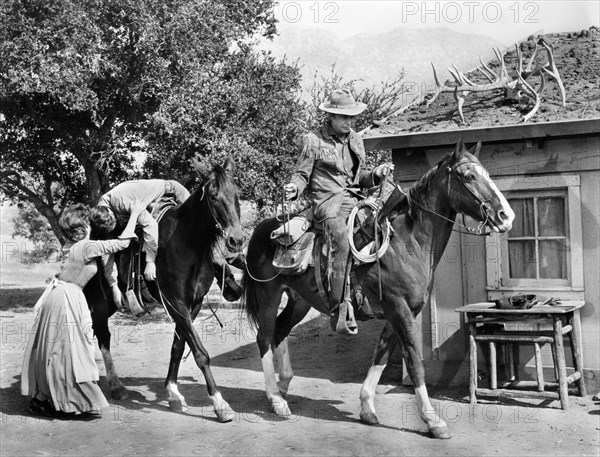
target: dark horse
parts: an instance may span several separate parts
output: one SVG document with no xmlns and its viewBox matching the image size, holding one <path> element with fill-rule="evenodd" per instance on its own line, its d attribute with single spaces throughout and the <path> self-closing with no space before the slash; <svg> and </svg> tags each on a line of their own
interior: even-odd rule
<svg viewBox="0 0 600 457">
<path fill-rule="evenodd" d="M 408 192 L 408 198 L 402 198 L 396 188 L 389 199 L 398 203 L 388 211 L 393 230 L 388 250 L 380 260 L 381 279 L 383 284 L 381 301 L 379 301 L 378 270 L 375 263 L 358 266 L 355 272 L 357 280 L 372 305 L 380 306 L 387 321 L 381 334 L 372 365 L 361 390 L 361 421 L 368 424 L 378 423 L 373 401 L 377 383 L 395 345 L 400 347 L 415 389 L 420 414 L 435 438 L 450 438 L 447 426 L 436 413 L 429 400 L 425 384 L 423 365 L 415 332 L 415 317 L 428 302 L 433 285 L 434 271 L 447 245 L 457 213 L 462 213 L 482 222 L 494 231 L 503 232 L 511 228 L 514 214 L 507 202 L 476 157 L 481 146 L 478 142 L 474 155 L 467 151 L 459 139 L 456 149 L 422 177 Z M 275 247 L 269 233 L 280 225 L 276 219 L 268 219 L 259 224 L 253 234 L 248 247 L 244 299 L 249 317 L 258 327 L 257 339 L 266 383 L 266 394 L 276 414 L 285 416 L 291 413 L 284 397 L 293 376 L 287 345 L 287 337 L 292 328 L 302 320 L 312 306 L 323 313 L 329 312 L 316 290 L 314 268 L 309 268 L 303 275 L 295 276 L 278 275 L 271 265 Z M 287 306 L 277 315 L 283 291 L 288 294 Z M 275 378 L 274 357 L 279 360 L 279 382 Z M 261 283 L 253 278 L 268 280 Z"/>
<path fill-rule="evenodd" d="M 200 311 L 202 302 L 214 279 L 214 268 L 212 260 L 213 247 L 220 237 L 224 238 L 227 251 L 231 254 L 238 254 L 242 249 L 243 237 L 240 221 L 239 191 L 233 180 L 233 162 L 228 158 L 222 167 L 217 165 L 211 170 L 204 169 L 196 161 L 194 165 L 200 181 L 199 187 L 184 203 L 167 211 L 159 223 L 159 246 L 156 260 L 157 280 L 166 307 L 175 324 L 175 332 L 169 368 L 165 383 L 171 409 L 180 412 L 188 409 L 184 397 L 178 392 L 177 385 L 178 370 L 186 344 L 190 347 L 197 364 L 204 374 L 209 394 L 219 421 L 226 422 L 232 420 L 235 414 L 220 394 L 210 369 L 209 356 L 193 326 L 193 321 Z M 85 291 L 92 311 L 93 326 L 104 360 L 112 397 L 119 399 L 127 398 L 126 390 L 116 373 L 110 352 L 110 333 L 107 319 L 116 311 L 116 307 L 98 280 L 92 280 Z"/>
</svg>

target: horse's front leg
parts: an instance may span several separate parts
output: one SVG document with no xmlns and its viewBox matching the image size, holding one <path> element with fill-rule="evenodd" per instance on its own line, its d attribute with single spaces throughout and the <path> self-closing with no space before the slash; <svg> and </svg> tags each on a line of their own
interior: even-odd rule
<svg viewBox="0 0 600 457">
<path fill-rule="evenodd" d="M 183 395 L 179 392 L 177 382 L 179 368 L 185 348 L 185 341 L 178 336 L 176 331 L 174 338 L 171 351 L 171 355 L 167 377 L 165 383 L 165 387 L 167 391 L 169 406 L 170 409 L 175 412 L 187 412 L 188 406 Z"/>
<path fill-rule="evenodd" d="M 360 395 L 361 406 L 360 417 L 361 422 L 370 425 L 375 425 L 379 423 L 376 413 L 374 403 L 375 394 L 377 385 L 393 351 L 398 341 L 391 325 L 387 321 L 381 333 L 379 341 L 374 354 L 373 361 L 366 378 L 361 388 Z"/>
<path fill-rule="evenodd" d="M 403 347 L 408 371 L 414 386 L 418 409 L 422 419 L 427 425 L 430 432 L 434 438 L 445 439 L 451 438 L 447 425 L 439 416 L 431 404 L 428 394 L 425 382 L 425 375 L 424 368 L 418 344 L 415 319 L 411 311 L 405 303 L 405 308 L 394 315 L 392 320 L 394 329 Z"/>
<path fill-rule="evenodd" d="M 175 319 L 177 336 L 187 343 L 191 349 L 197 365 L 203 373 L 206 383 L 209 396 L 212 402 L 215 413 L 220 422 L 228 422 L 234 419 L 235 413 L 227 402 L 223 398 L 217 386 L 210 368 L 210 357 L 192 324 L 192 319 L 185 307 L 177 305 L 175 311 L 172 316 Z M 177 352 L 172 352 L 172 358 L 181 360 L 182 350 L 178 345 Z M 171 363 L 174 365 L 174 359 Z M 177 370 L 179 364 L 177 362 Z"/>
<path fill-rule="evenodd" d="M 187 411 L 188 407 L 184 397 L 178 390 L 178 372 L 185 348 L 185 340 L 179 337 L 177 332 L 175 332 L 172 347 L 168 373 L 165 383 L 165 387 L 167 392 L 170 409 L 175 412 L 183 412 Z M 195 306 L 191 313 L 191 320 L 194 321 L 201 308 L 202 302 L 200 301 Z"/>
</svg>

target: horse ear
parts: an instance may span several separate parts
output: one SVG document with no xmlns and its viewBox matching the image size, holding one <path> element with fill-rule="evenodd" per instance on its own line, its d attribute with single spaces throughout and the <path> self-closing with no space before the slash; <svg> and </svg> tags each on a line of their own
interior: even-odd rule
<svg viewBox="0 0 600 457">
<path fill-rule="evenodd" d="M 210 174 L 210 170 L 199 162 L 197 159 L 193 158 L 192 157 L 192 161 L 193 167 L 198 176 L 201 180 L 206 180 Z"/>
<path fill-rule="evenodd" d="M 452 154 L 452 158 L 453 160 L 457 160 L 459 155 L 461 154 L 464 149 L 464 145 L 462 139 L 462 137 L 459 137 L 454 150 Z"/>
<path fill-rule="evenodd" d="M 234 173 L 235 165 L 235 164 L 231 156 L 227 156 L 227 157 L 224 163 L 223 168 L 226 172 L 232 174 Z"/>
<path fill-rule="evenodd" d="M 479 155 L 481 148 L 481 141 L 478 141 L 477 144 L 469 149 L 469 152 L 477 158 L 479 157 Z"/>
</svg>

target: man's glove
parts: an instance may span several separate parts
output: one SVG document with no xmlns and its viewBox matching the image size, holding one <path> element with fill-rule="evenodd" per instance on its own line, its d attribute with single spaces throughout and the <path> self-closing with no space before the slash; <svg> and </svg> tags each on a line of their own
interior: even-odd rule
<svg viewBox="0 0 600 457">
<path fill-rule="evenodd" d="M 386 174 L 388 174 L 394 170 L 394 164 L 392 163 L 385 163 L 378 166 L 374 169 L 374 175 L 377 177 L 381 177 L 384 173 L 384 171 L 387 167 L 387 171 L 388 170 Z"/>
</svg>

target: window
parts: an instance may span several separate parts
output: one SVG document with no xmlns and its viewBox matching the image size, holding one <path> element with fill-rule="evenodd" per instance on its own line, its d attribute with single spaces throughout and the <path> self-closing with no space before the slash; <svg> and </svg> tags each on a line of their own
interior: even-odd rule
<svg viewBox="0 0 600 457">
<path fill-rule="evenodd" d="M 529 177 L 523 176 L 495 179 L 497 186 L 504 194 L 515 213 L 513 228 L 507 233 L 490 237 L 486 242 L 488 291 L 489 299 L 493 300 L 499 296 L 526 291 L 543 295 L 552 295 L 552 292 L 560 292 L 560 299 L 583 299 L 583 289 L 581 215 L 579 189 L 579 176 L 562 176 Z"/>
</svg>

